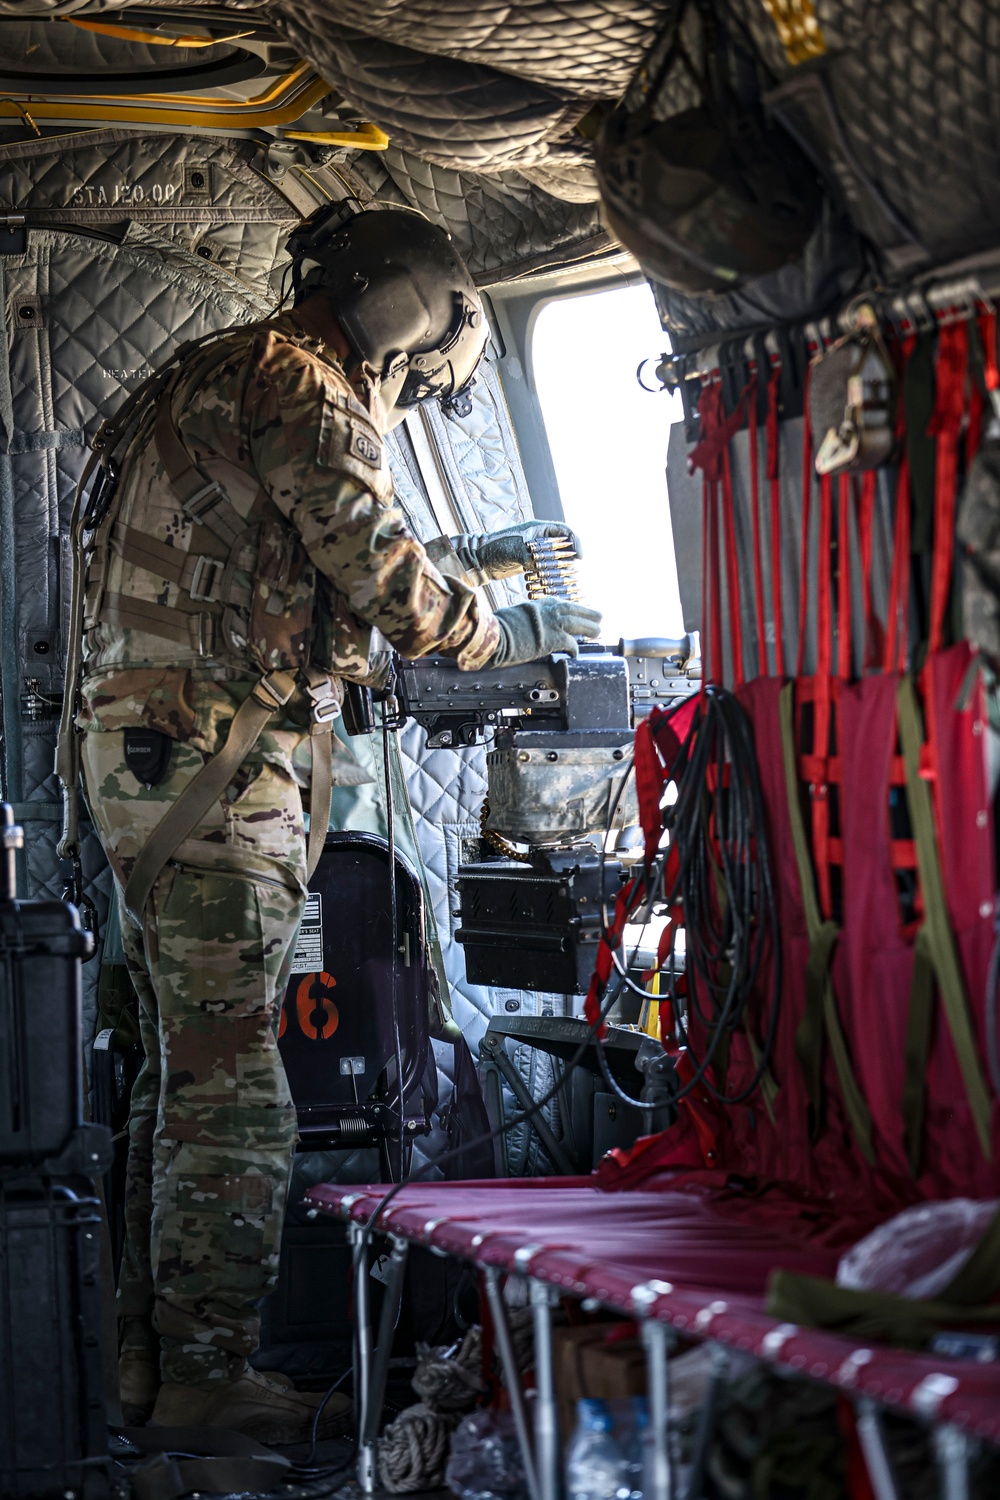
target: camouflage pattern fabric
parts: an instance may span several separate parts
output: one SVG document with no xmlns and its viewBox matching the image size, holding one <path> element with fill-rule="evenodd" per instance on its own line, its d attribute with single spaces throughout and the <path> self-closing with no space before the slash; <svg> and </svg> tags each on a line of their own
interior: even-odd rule
<svg viewBox="0 0 1000 1500">
<path fill-rule="evenodd" d="M 273 1032 L 304 901 L 304 840 L 301 796 L 294 782 L 276 767 L 252 756 L 234 788 L 179 850 L 154 887 L 141 934 L 121 912 L 122 935 L 130 974 L 137 993 L 145 1061 L 133 1091 L 126 1205 L 126 1246 L 119 1288 L 119 1316 L 151 1325 L 160 1334 L 162 1378 L 184 1384 L 222 1379 L 257 1346 L 259 1299 L 274 1287 L 297 1120 Z M 126 876 L 136 855 L 162 814 L 165 798 L 175 798 L 207 758 L 191 746 L 175 745 L 167 781 L 147 791 L 124 765 L 120 733 L 85 736 L 84 774 L 90 808 L 119 879 Z"/>
<path fill-rule="evenodd" d="M 185 516 L 171 487 L 147 423 L 125 459 L 118 507 L 100 539 L 87 592 L 82 727 L 100 728 L 110 709 L 117 723 L 142 723 L 213 753 L 233 711 L 227 683 L 256 680 L 261 671 L 300 666 L 303 657 L 339 677 L 365 682 L 385 666 L 385 638 L 407 656 L 434 651 L 453 656 L 469 671 L 485 665 L 497 647 L 500 632 L 487 602 L 462 580 L 442 577 L 391 501 L 391 482 L 382 442 L 377 391 L 369 387 L 364 405 L 335 360 L 300 332 L 291 313 L 250 329 L 239 329 L 192 355 L 174 394 L 174 424 L 200 470 L 217 483 L 248 530 L 224 557 L 217 537 Z M 189 592 L 156 570 L 155 559 L 138 560 L 137 540 L 220 563 L 207 600 L 192 601 Z M 292 738 L 269 748 L 282 762 L 308 730 L 307 708 L 298 693 L 273 731 Z M 187 643 L 157 633 L 158 628 L 182 628 L 192 616 L 198 621 Z"/>
<path fill-rule="evenodd" d="M 355 680 L 369 680 L 385 664 L 386 639 L 408 655 L 440 650 L 474 671 L 493 655 L 500 633 L 491 610 L 465 582 L 443 578 L 391 502 L 377 391 L 369 382 L 358 397 L 338 364 L 287 315 L 253 328 L 237 330 L 189 355 L 173 390 L 172 419 L 193 461 L 220 489 L 243 529 L 227 549 L 210 526 L 188 519 L 171 485 L 147 418 L 124 460 L 116 502 L 99 532 L 87 579 L 81 713 L 83 773 L 90 807 L 121 891 L 141 848 L 185 786 L 224 742 L 233 714 L 263 671 L 309 664 Z M 259 1299 L 274 1286 L 297 1120 L 273 1033 L 305 897 L 304 793 L 309 783 L 310 708 L 301 690 L 271 720 L 222 799 L 177 850 L 153 887 L 140 934 L 122 911 L 123 942 L 139 1001 L 145 1063 L 133 1093 L 120 1313 L 130 1345 L 159 1342 L 162 1378 L 186 1384 L 227 1379 L 257 1345 Z M 154 728 L 174 740 L 167 779 L 148 789 L 125 765 L 123 728 Z M 335 785 L 371 779 L 342 744 L 334 764 Z"/>
</svg>

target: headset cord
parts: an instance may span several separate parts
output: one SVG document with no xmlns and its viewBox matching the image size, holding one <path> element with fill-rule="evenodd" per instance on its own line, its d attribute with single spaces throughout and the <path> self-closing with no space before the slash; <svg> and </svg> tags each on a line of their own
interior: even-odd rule
<svg viewBox="0 0 1000 1500">
<path fill-rule="evenodd" d="M 383 751 L 383 761 L 385 784 L 385 808 L 389 867 L 390 924 L 390 999 L 393 1034 L 394 1056 L 397 1077 L 398 1099 L 398 1182 L 402 1183 L 405 1177 L 406 1150 L 405 1143 L 406 1111 L 402 1050 L 398 1009 L 397 972 L 400 956 L 400 936 L 398 924 L 398 902 L 396 865 L 394 800 L 392 782 L 392 759 L 390 751 L 390 736 L 395 727 L 391 726 L 387 702 L 380 704 Z"/>
</svg>

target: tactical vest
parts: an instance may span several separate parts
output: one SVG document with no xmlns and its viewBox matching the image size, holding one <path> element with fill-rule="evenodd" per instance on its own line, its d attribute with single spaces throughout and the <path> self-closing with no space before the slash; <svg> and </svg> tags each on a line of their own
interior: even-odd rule
<svg viewBox="0 0 1000 1500">
<path fill-rule="evenodd" d="M 77 492 L 73 521 L 73 601 L 65 696 L 56 767 L 65 798 L 61 856 L 78 859 L 79 704 L 84 633 L 133 631 L 169 643 L 171 666 L 216 665 L 259 678 L 234 717 L 225 743 L 169 809 L 134 864 L 125 892 L 126 909 L 138 924 L 159 871 L 224 790 L 272 716 L 301 691 L 310 706 L 313 761 L 308 873 L 312 875 L 326 836 L 332 792 L 332 722 L 340 714 L 342 675 L 365 681 L 382 663 L 377 630 L 359 639 L 358 621 L 318 574 L 298 536 L 250 472 L 233 470 L 232 494 L 194 461 L 172 417 L 238 346 L 257 337 L 262 325 L 249 325 L 236 333 L 185 344 L 100 428 Z M 157 458 L 190 531 L 188 550 L 168 544 L 122 518 L 123 504 L 139 465 Z M 381 453 L 380 434 L 359 403 L 331 389 L 328 400 L 351 410 L 324 412 L 328 442 L 368 443 Z M 109 588 L 117 559 L 176 586 L 169 605 Z M 389 499 L 392 484 L 364 459 L 364 482 L 380 500 Z M 101 469 L 85 504 L 89 482 L 98 463 Z"/>
</svg>

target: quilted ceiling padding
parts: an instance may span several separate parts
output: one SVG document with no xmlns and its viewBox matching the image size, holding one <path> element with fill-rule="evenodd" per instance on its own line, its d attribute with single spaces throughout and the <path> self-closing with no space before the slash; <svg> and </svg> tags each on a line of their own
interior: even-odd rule
<svg viewBox="0 0 1000 1500">
<path fill-rule="evenodd" d="M 589 254 L 605 254 L 616 246 L 603 229 L 596 202 L 573 202 L 558 198 L 538 186 L 521 172 L 466 174 L 422 160 L 419 156 L 390 147 L 374 169 L 380 176 L 383 168 L 404 198 L 451 233 L 480 285 L 508 279 L 542 266 L 575 260 Z M 379 198 L 394 196 L 383 187 L 376 191 Z"/>
<path fill-rule="evenodd" d="M 309 22 L 349 27 L 425 53 L 490 67 L 513 76 L 555 88 L 569 96 L 587 99 L 610 99 L 622 92 L 670 11 L 672 0 L 518 0 L 512 4 L 493 0 L 343 0 L 278 0 L 274 10 L 292 20 L 309 17 Z"/>
<path fill-rule="evenodd" d="M 307 0 L 279 18 L 282 32 L 353 105 L 389 133 L 394 142 L 434 163 L 469 170 L 493 170 L 545 160 L 549 142 L 564 138 L 587 107 L 539 84 L 517 79 L 482 64 L 435 56 L 331 22 L 322 0 Z"/>
<path fill-rule="evenodd" d="M 573 128 L 595 98 L 614 98 L 652 39 L 665 6 L 660 0 L 638 0 L 618 6 L 596 0 L 530 0 L 507 6 L 448 3 L 445 8 L 377 5 L 373 8 L 336 0 L 282 0 L 269 11 L 279 29 L 355 109 L 378 122 L 394 143 L 385 164 L 407 199 L 455 234 L 481 280 L 605 252 L 613 243 L 601 228 L 590 145 Z"/>
</svg>

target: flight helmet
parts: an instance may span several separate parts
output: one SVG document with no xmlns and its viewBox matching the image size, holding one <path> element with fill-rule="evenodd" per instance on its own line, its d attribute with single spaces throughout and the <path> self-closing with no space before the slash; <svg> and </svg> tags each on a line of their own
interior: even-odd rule
<svg viewBox="0 0 1000 1500">
<path fill-rule="evenodd" d="M 451 404 L 459 414 L 469 409 L 467 396 L 490 334 L 484 310 L 472 277 L 448 234 L 415 210 L 398 208 L 359 210 L 355 204 L 339 203 L 319 208 L 294 229 L 288 240 L 296 304 L 318 290 L 328 295 L 344 333 L 355 353 L 381 376 L 383 406 L 407 408 L 433 396 Z"/>
</svg>

